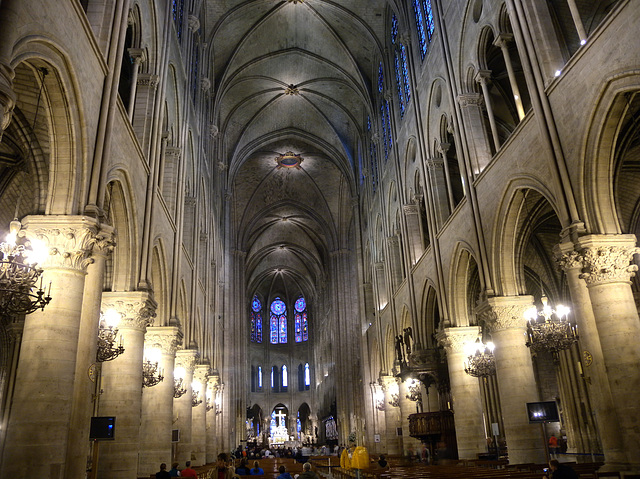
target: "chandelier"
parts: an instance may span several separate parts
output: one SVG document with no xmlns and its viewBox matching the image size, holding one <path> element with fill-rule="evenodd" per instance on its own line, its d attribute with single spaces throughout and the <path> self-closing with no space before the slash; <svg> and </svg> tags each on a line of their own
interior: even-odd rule
<svg viewBox="0 0 640 479">
<path fill-rule="evenodd" d="M 196 407 L 202 403 L 203 401 L 200 397 L 200 392 L 199 388 L 200 384 L 194 381 L 192 384 L 192 404 L 191 402 L 192 407 Z"/>
<path fill-rule="evenodd" d="M 541 310 L 538 310 L 535 305 L 525 312 L 525 317 L 528 321 L 526 346 L 530 348 L 533 353 L 543 351 L 547 351 L 553 354 L 556 359 L 558 352 L 570 348 L 578 339 L 577 325 L 570 323 L 567 317 L 570 312 L 570 308 L 559 304 L 554 310 L 548 303 L 548 298 L 543 294 L 541 300 L 543 306 Z"/>
<path fill-rule="evenodd" d="M 277 164 L 277 168 L 296 168 L 300 169 L 300 164 L 304 160 L 300 155 L 295 153 L 291 151 L 287 151 L 286 153 L 278 155 L 275 159 L 275 161 Z"/>
<path fill-rule="evenodd" d="M 35 266 L 44 261 L 48 253 L 44 244 L 36 240 L 30 242 L 29 248 L 16 244 L 18 232 L 21 228 L 21 223 L 16 219 L 10 223 L 10 232 L 7 236 L 5 242 L 0 243 L 0 311 L 2 315 L 14 315 L 29 314 L 39 309 L 43 309 L 51 300 L 50 294 L 51 286 L 49 284 L 49 291 L 45 294 L 42 283 L 42 269 Z M 40 278 L 40 285 L 37 291 L 33 291 L 39 278 Z"/>
<path fill-rule="evenodd" d="M 468 343 L 465 347 L 467 354 L 467 361 L 465 361 L 464 368 L 465 372 L 469 375 L 478 378 L 491 376 L 496 374 L 495 358 L 493 351 L 495 347 L 492 342 L 485 344 L 481 342 L 480 338 L 477 338 L 475 343 Z"/>
<path fill-rule="evenodd" d="M 174 390 L 173 397 L 177 399 L 183 396 L 187 391 L 187 389 L 183 387 L 183 378 L 181 377 L 174 377 Z"/>
<path fill-rule="evenodd" d="M 120 318 L 120 314 L 113 309 L 109 309 L 103 314 L 101 316 L 98 334 L 97 362 L 104 362 L 116 359 L 120 354 L 124 353 L 125 350 L 122 344 L 122 337 L 120 337 L 120 344 L 116 346 L 116 341 L 118 330 L 116 326 Z"/>
<path fill-rule="evenodd" d="M 163 372 L 159 367 L 158 362 L 153 362 L 147 359 L 143 363 L 143 387 L 152 387 L 163 381 L 164 377 L 162 374 Z"/>
</svg>

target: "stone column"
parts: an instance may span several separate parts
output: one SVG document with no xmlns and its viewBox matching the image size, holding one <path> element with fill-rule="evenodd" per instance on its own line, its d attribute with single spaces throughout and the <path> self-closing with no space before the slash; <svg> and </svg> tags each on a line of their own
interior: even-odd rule
<svg viewBox="0 0 640 479">
<path fill-rule="evenodd" d="M 42 241 L 48 251 L 47 257 L 40 265 L 44 271 L 42 275 L 44 284 L 51 283 L 50 295 L 52 299 L 43 311 L 39 310 L 25 317 L 20 354 L 17 366 L 16 379 L 4 449 L 1 477 L 25 477 L 25 467 L 31 475 L 56 479 L 62 479 L 64 475 L 69 434 L 76 434 L 69 427 L 72 415 L 72 395 L 74 386 L 86 269 L 90 261 L 89 255 L 98 227 L 97 221 L 86 216 L 27 216 L 22 222 L 25 229 L 19 233 L 24 234 L 30 239 Z"/>
<path fill-rule="evenodd" d="M 206 431 L 206 463 L 212 463 L 216 461 L 218 452 L 217 436 L 216 431 L 216 419 L 217 415 L 216 400 L 219 382 L 219 375 L 215 371 L 207 378 Z"/>
<path fill-rule="evenodd" d="M 104 392 L 100 399 L 99 416 L 115 416 L 115 440 L 101 443 L 98 470 L 98 478 L 120 479 L 128 479 L 136 476 L 138 468 L 138 453 L 140 445 L 140 418 L 142 402 L 142 369 L 144 346 L 144 337 L 146 329 L 153 321 L 157 305 L 148 292 L 134 291 L 130 292 L 103 292 L 103 311 L 112 308 L 122 315 L 118 328 L 125 352 L 114 360 L 103 364 L 102 369 L 102 388 Z"/>
<path fill-rule="evenodd" d="M 399 235 L 394 235 L 386 237 L 390 260 L 389 264 L 391 267 L 391 276 L 393 284 L 393 291 L 402 283 L 403 277 L 402 260 L 400 240 Z"/>
<path fill-rule="evenodd" d="M 446 180 L 444 172 L 444 160 L 441 158 L 430 158 L 426 160 L 426 164 L 429 178 L 428 181 L 430 182 L 434 200 L 434 210 L 436 217 L 437 230 L 438 228 L 439 230 L 448 218 L 450 214 Z"/>
<path fill-rule="evenodd" d="M 542 464 L 545 460 L 545 451 L 540 426 L 536 424 L 529 424 L 525 403 L 538 401 L 539 397 L 535 381 L 530 351 L 525 345 L 527 321 L 524 316 L 525 311 L 533 305 L 533 296 L 522 296 L 496 297 L 488 298 L 478 309 L 478 313 L 491 332 L 495 346 L 496 374 L 500 387 L 500 395 L 509 459 L 512 464 L 531 462 Z"/>
<path fill-rule="evenodd" d="M 482 106 L 484 102 L 481 95 L 473 93 L 460 95 L 457 99 L 467 126 L 466 130 L 469 141 L 471 167 L 474 177 L 480 174 L 491 161 L 492 156 L 482 110 Z"/>
<path fill-rule="evenodd" d="M 420 214 L 420 205 L 413 203 L 403 205 L 403 211 L 405 216 L 407 227 L 408 240 L 410 251 L 411 264 L 414 266 L 422 255 L 424 250 L 423 245 L 424 243 L 422 237 L 422 226 Z"/>
<path fill-rule="evenodd" d="M 557 246 L 555 251 L 558 262 L 565 273 L 572 303 L 573 315 L 577 323 L 580 336 L 582 375 L 587 385 L 597 422 L 597 427 L 607 465 L 619 467 L 626 462 L 626 458 L 617 415 L 611 406 L 614 402 L 608 380 L 606 369 L 588 289 L 586 284 L 580 277 L 583 265 L 582 256 L 575 250 L 573 243 L 565 243 Z"/>
<path fill-rule="evenodd" d="M 397 434 L 397 428 L 401 427 L 399 401 L 399 389 L 396 378 L 392 376 L 381 376 L 381 385 L 384 392 L 384 415 L 386 435 L 385 434 L 386 450 L 388 454 L 401 454 L 402 450 L 400 438 Z"/>
<path fill-rule="evenodd" d="M 132 118 L 132 124 L 135 134 L 139 141 L 143 152 L 148 153 L 150 148 L 152 137 L 153 111 L 156 89 L 158 85 L 159 79 L 158 75 L 143 73 L 138 75 L 134 110 L 139 113 Z M 163 146 L 166 146 L 166 139 L 163 137 Z M 164 151 L 162 151 L 160 156 L 164 155 Z"/>
<path fill-rule="evenodd" d="M 155 352 L 159 353 L 159 368 L 164 371 L 164 380 L 150 388 L 142 388 L 142 402 L 140 436 L 140 448 L 138 472 L 138 477 L 147 477 L 158 470 L 159 465 L 163 462 L 169 464 L 172 452 L 172 445 L 173 397 L 174 389 L 173 372 L 177 347 L 182 341 L 182 334 L 178 328 L 173 326 L 148 327 L 145 337 L 145 355 Z"/>
<path fill-rule="evenodd" d="M 418 451 L 420 451 L 420 441 L 414 438 L 409 435 L 409 415 L 417 413 L 416 402 L 409 400 L 407 396 L 411 394 L 407 385 L 407 381 L 400 381 L 399 386 L 400 412 L 401 416 L 402 432 L 403 432 L 402 439 L 403 451 L 405 454 L 409 451 L 413 451 L 414 455 Z"/>
<path fill-rule="evenodd" d="M 378 262 L 374 264 L 374 266 L 376 283 L 378 295 L 378 303 L 377 312 L 383 309 L 387 305 L 389 300 L 388 293 L 387 282 L 385 278 L 384 262 Z"/>
<path fill-rule="evenodd" d="M 609 405 L 615 410 L 620 428 L 617 434 L 623 438 L 628 463 L 637 468 L 640 464 L 640 376 L 637 371 L 640 360 L 640 349 L 636 340 L 640 337 L 640 322 L 634 299 L 630 280 L 637 269 L 637 265 L 630 265 L 633 255 L 640 252 L 634 235 L 589 235 L 580 238 L 577 247 L 580 251 L 583 263 L 583 272 L 580 277 L 585 280 L 588 289 L 608 380 L 614 401 Z"/>
<path fill-rule="evenodd" d="M 136 93 L 139 69 L 141 64 L 146 60 L 146 54 L 144 49 L 134 48 L 129 48 L 128 53 L 133 63 L 133 68 L 129 101 L 129 104 L 127 110 L 129 121 L 131 121 L 133 117 L 134 108 L 136 101 Z"/>
<path fill-rule="evenodd" d="M 507 72 L 519 119 L 522 120 L 525 115 L 522 103 L 522 101 L 512 64 L 508 47 L 508 42 L 513 41 L 513 34 L 507 33 L 500 33 L 494 41 L 494 45 L 498 46 L 501 50 L 505 61 Z"/>
<path fill-rule="evenodd" d="M 478 453 L 485 452 L 486 448 L 486 443 L 483 424 L 482 400 L 478 383 L 478 379 L 467 374 L 464 370 L 464 365 L 467 358 L 464 347 L 468 343 L 474 343 L 480 332 L 480 327 L 463 327 L 445 328 L 438 336 L 439 343 L 446 349 L 451 391 L 453 402 L 454 417 L 459 459 L 476 459 Z"/>
<path fill-rule="evenodd" d="M 197 383 L 200 388 L 198 392 L 198 400 L 203 402 L 192 408 L 192 464 L 195 466 L 205 465 L 206 461 L 206 397 L 207 377 L 210 371 L 209 365 L 203 364 L 196 366 L 194 372 L 193 383 Z"/>
<path fill-rule="evenodd" d="M 443 162 L 444 171 L 445 175 L 447 190 L 447 196 L 451 213 L 455 208 L 455 203 L 453 194 L 452 183 L 451 179 L 449 166 L 448 162 L 447 153 L 451 145 L 448 143 L 442 142 L 438 143 L 437 150 L 441 155 Z"/>
<path fill-rule="evenodd" d="M 19 24 L 18 15 L 18 11 L 20 0 L 3 0 L 0 3 L 0 142 L 2 139 L 3 133 L 10 124 L 16 100 L 16 95 L 13 89 L 13 80 L 16 74 L 11 66 L 13 56 L 13 49 L 19 30 L 14 26 Z"/>
<path fill-rule="evenodd" d="M 491 77 L 491 71 L 485 70 L 480 70 L 476 75 L 475 79 L 481 86 L 489 120 L 494 146 L 496 153 L 501 147 L 495 118 L 492 107 L 491 99 L 488 88 L 488 83 Z"/>
<path fill-rule="evenodd" d="M 578 8 L 576 4 L 575 0 L 567 0 L 572 17 L 582 44 L 586 43 L 587 35 L 582 22 Z"/>
<path fill-rule="evenodd" d="M 92 262 L 87 268 L 87 275 L 85 280 L 80 327 L 79 331 L 75 378 L 72 402 L 72 415 L 69 427 L 73 433 L 69 435 L 68 441 L 67 458 L 65 477 L 80 477 L 86 473 L 90 442 L 89 438 L 90 426 L 90 419 L 93 414 L 96 399 L 94 399 L 96 375 L 88 373 L 97 370 L 97 339 L 104 280 L 104 272 L 106 259 L 114 247 L 114 232 L 112 227 L 105 225 L 101 225 L 100 230 L 93 239 Z"/>
<path fill-rule="evenodd" d="M 176 368 L 184 368 L 183 388 L 188 391 L 181 397 L 173 400 L 174 425 L 174 429 L 179 429 L 180 435 L 175 460 L 182 464 L 191 460 L 192 422 L 192 389 L 191 384 L 193 380 L 195 367 L 199 357 L 198 351 L 194 350 L 178 350 L 176 354 Z"/>
</svg>

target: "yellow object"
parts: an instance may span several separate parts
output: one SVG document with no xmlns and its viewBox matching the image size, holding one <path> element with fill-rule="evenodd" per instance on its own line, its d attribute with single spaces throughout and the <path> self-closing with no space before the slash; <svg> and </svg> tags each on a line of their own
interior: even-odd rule
<svg viewBox="0 0 640 479">
<path fill-rule="evenodd" d="M 351 458 L 351 467 L 355 469 L 365 469 L 369 468 L 370 460 L 368 452 L 365 447 L 360 446 L 356 447 Z"/>
<path fill-rule="evenodd" d="M 342 453 L 340 459 L 340 464 L 341 468 L 347 470 L 351 469 L 351 459 L 349 453 L 350 450 L 345 448 Z"/>
</svg>

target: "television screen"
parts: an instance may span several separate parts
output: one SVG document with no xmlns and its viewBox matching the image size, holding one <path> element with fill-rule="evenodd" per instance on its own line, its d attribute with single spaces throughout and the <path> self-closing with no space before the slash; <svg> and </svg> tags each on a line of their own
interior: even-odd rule
<svg viewBox="0 0 640 479">
<path fill-rule="evenodd" d="M 554 401 L 547 401 L 545 402 L 532 402 L 526 404 L 529 422 L 532 423 L 559 422 L 559 415 L 556 402 Z"/>
<path fill-rule="evenodd" d="M 115 434 L 115 417 L 91 417 L 90 436 L 90 440 L 115 440 L 114 432 Z"/>
</svg>

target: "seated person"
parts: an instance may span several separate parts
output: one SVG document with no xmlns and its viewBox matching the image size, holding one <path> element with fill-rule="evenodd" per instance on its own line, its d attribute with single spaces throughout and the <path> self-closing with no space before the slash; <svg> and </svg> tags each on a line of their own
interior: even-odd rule
<svg viewBox="0 0 640 479">
<path fill-rule="evenodd" d="M 247 464 L 247 459 L 243 458 L 240 463 L 240 466 L 235 469 L 235 473 L 238 475 L 251 475 L 251 471 Z"/>
<path fill-rule="evenodd" d="M 379 458 L 378 463 L 379 467 L 383 469 L 387 469 L 388 467 L 388 463 L 386 460 L 384 455 L 380 455 Z"/>
<path fill-rule="evenodd" d="M 258 461 L 254 461 L 253 465 L 255 466 L 250 470 L 250 474 L 253 475 L 264 475 L 264 471 L 263 469 L 259 467 L 259 465 Z"/>
<path fill-rule="evenodd" d="M 565 464 L 560 463 L 554 459 L 549 462 L 549 471 L 548 471 L 550 479 L 579 479 L 579 475 L 569 466 Z"/>
<path fill-rule="evenodd" d="M 276 479 L 293 479 L 291 475 L 287 472 L 286 473 L 286 469 L 284 465 L 281 465 L 279 468 L 279 474 Z"/>
</svg>

